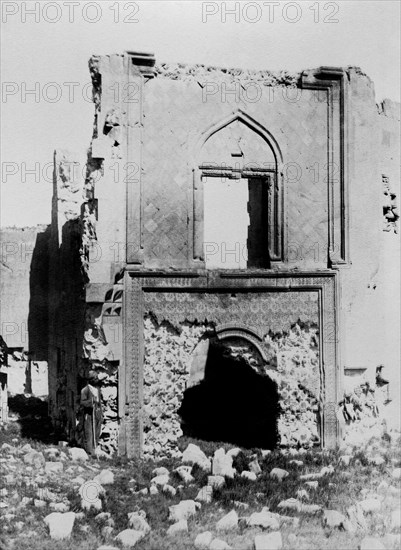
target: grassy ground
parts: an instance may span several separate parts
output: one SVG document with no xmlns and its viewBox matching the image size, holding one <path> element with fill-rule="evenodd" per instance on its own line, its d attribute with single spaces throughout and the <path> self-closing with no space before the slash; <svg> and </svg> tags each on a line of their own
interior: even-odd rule
<svg viewBox="0 0 401 550">
<path fill-rule="evenodd" d="M 173 537 L 167 537 L 169 506 L 186 499 L 194 499 L 202 486 L 206 485 L 207 474 L 194 466 L 195 483 L 184 487 L 173 498 L 162 493 L 152 496 L 132 493 L 149 486 L 155 466 L 166 466 L 170 472 L 181 463 L 175 459 L 158 462 L 127 460 L 120 458 L 82 463 L 80 472 L 78 462 L 66 462 L 63 473 L 37 483 L 58 495 L 58 500 L 68 499 L 72 511 L 81 512 L 79 493 L 71 479 L 78 475 L 91 480 L 101 468 L 112 469 L 115 475 L 114 485 L 107 485 L 103 503 L 103 511 L 110 512 L 115 524 L 112 538 L 106 538 L 100 533 L 104 525 L 95 520 L 96 511 L 86 512 L 83 519 L 76 520 L 70 541 L 57 542 L 50 539 L 43 518 L 51 511 L 47 508 L 35 508 L 32 503 L 22 508 L 20 503 L 23 496 L 36 497 L 38 486 L 28 486 L 29 482 L 35 480 L 37 472 L 28 472 L 21 466 L 20 455 L 16 455 L 15 483 L 0 485 L 9 492 L 2 500 L 8 503 L 8 507 L 0 510 L 3 534 L 0 539 L 0 549 L 17 550 L 95 550 L 102 544 L 121 545 L 112 539 L 119 531 L 128 528 L 127 513 L 143 509 L 153 531 L 134 547 L 139 550 L 181 550 L 194 548 L 193 541 L 198 533 L 209 530 L 217 537 L 223 539 L 235 549 L 252 549 L 255 535 L 263 531 L 258 528 L 248 528 L 242 520 L 234 533 L 218 534 L 215 527 L 217 521 L 226 513 L 235 508 L 239 516 L 245 517 L 267 506 L 273 512 L 300 517 L 298 528 L 288 524 L 281 528 L 284 549 L 311 550 L 356 550 L 364 535 L 335 530 L 331 532 L 324 529 L 320 515 L 313 516 L 277 509 L 278 502 L 295 496 L 298 488 L 306 488 L 311 496 L 308 502 L 344 513 L 349 506 L 364 498 L 363 489 L 375 492 L 382 481 L 395 488 L 385 493 L 381 511 L 367 516 L 369 535 L 381 537 L 388 532 L 388 519 L 390 512 L 400 504 L 400 483 L 391 478 L 392 468 L 400 466 L 399 442 L 380 441 L 372 444 L 366 451 L 355 452 L 349 466 L 341 464 L 338 452 L 311 452 L 301 456 L 285 456 L 277 451 L 263 457 L 259 450 L 244 450 L 235 460 L 234 465 L 239 472 L 246 468 L 253 454 L 257 454 L 262 471 L 257 481 L 249 481 L 237 476 L 215 492 L 212 504 L 203 504 L 196 516 L 188 520 L 189 533 Z M 28 442 L 37 450 L 46 450 L 48 444 L 21 436 L 21 428 L 13 421 L 0 435 L 0 444 L 7 443 L 18 448 Z M 299 478 L 299 474 L 315 472 L 328 465 L 334 466 L 335 471 L 320 479 L 317 490 L 308 489 Z M 189 441 L 196 442 L 209 456 L 219 447 L 231 448 L 228 444 L 197 441 L 186 439 L 180 443 L 185 448 Z M 269 472 L 276 467 L 286 469 L 290 475 L 281 482 L 271 478 Z M 370 463 L 367 456 L 380 453 L 386 461 L 378 467 Z M 176 487 L 182 483 L 177 475 L 172 473 L 170 484 Z M 13 464 L 3 460 L 1 466 L 7 474 Z M 290 462 L 295 458 L 303 461 L 302 467 Z M 5 521 L 4 514 L 15 514 L 14 518 Z M 247 509 L 237 506 L 236 502 L 246 503 Z M 73 465 L 73 471 L 67 474 L 66 469 Z M 2 450 L 2 458 L 9 456 Z"/>
</svg>

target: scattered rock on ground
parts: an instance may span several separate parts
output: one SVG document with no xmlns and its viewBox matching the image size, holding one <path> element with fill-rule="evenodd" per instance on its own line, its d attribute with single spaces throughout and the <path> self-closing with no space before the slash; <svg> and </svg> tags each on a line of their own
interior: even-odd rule
<svg viewBox="0 0 401 550">
<path fill-rule="evenodd" d="M 281 481 L 289 475 L 289 472 L 283 469 L 279 468 L 273 468 L 270 473 L 270 477 L 278 479 L 280 481 Z"/>
<path fill-rule="evenodd" d="M 336 528 L 340 529 L 344 526 L 344 522 L 346 522 L 346 517 L 338 511 L 334 510 L 324 510 L 322 520 L 323 526 L 331 529 Z"/>
<path fill-rule="evenodd" d="M 281 550 L 283 546 L 282 537 L 280 531 L 276 531 L 268 534 L 264 534 L 256 535 L 254 540 L 255 546 L 255 550 Z"/>
<path fill-rule="evenodd" d="M 183 519 L 187 519 L 196 514 L 196 512 L 200 504 L 195 502 L 194 500 L 182 500 L 179 504 L 175 505 L 169 507 L 169 520 L 172 521 L 177 522 Z"/>
<path fill-rule="evenodd" d="M 225 484 L 225 479 L 223 476 L 219 475 L 212 475 L 208 476 L 208 485 L 212 486 L 212 488 L 216 488 L 217 489 L 221 487 Z"/>
<path fill-rule="evenodd" d="M 196 497 L 195 500 L 199 502 L 209 503 L 213 501 L 212 500 L 213 488 L 210 486 L 205 486 L 201 488 Z"/>
<path fill-rule="evenodd" d="M 188 532 L 188 526 L 187 521 L 186 519 L 182 519 L 170 526 L 167 531 L 167 535 L 175 535 L 184 532 Z"/>
<path fill-rule="evenodd" d="M 48 474 L 55 473 L 59 473 L 63 471 L 63 463 L 61 462 L 55 462 L 47 461 L 49 462 L 45 462 L 45 473 Z"/>
<path fill-rule="evenodd" d="M 73 447 L 68 449 L 68 453 L 71 459 L 75 461 L 76 460 L 78 460 L 87 461 L 89 458 L 85 450 L 81 448 L 75 447 Z"/>
<path fill-rule="evenodd" d="M 257 480 L 257 476 L 255 472 L 247 471 L 248 470 L 243 470 L 241 474 L 241 477 L 245 478 L 251 481 L 255 481 Z"/>
<path fill-rule="evenodd" d="M 194 544 L 195 548 L 199 550 L 204 550 L 208 549 L 212 541 L 213 537 L 213 535 L 211 531 L 207 531 L 197 535 L 195 539 Z"/>
<path fill-rule="evenodd" d="M 125 529 L 118 534 L 115 538 L 122 543 L 123 546 L 128 548 L 133 547 L 146 535 L 141 531 L 131 529 Z"/>
<path fill-rule="evenodd" d="M 165 467 L 158 467 L 154 469 L 152 473 L 155 475 L 153 476 L 169 475 L 169 470 Z"/>
<path fill-rule="evenodd" d="M 217 531 L 228 531 L 236 529 L 238 525 L 238 515 L 236 511 L 232 510 L 217 522 L 216 527 Z"/>
<path fill-rule="evenodd" d="M 107 469 L 103 469 L 96 477 L 95 475 L 94 481 L 98 482 L 100 485 L 104 485 L 113 484 L 114 482 L 114 475 L 112 471 Z"/>
<path fill-rule="evenodd" d="M 55 540 L 59 540 L 69 538 L 71 534 L 73 527 L 75 519 L 75 513 L 73 512 L 61 513 L 57 512 L 53 512 L 46 516 L 43 520 L 49 528 L 49 533 L 51 538 Z"/>
<path fill-rule="evenodd" d="M 142 510 L 138 512 L 132 512 L 127 514 L 129 527 L 137 531 L 141 531 L 145 534 L 149 533 L 152 530 L 146 520 L 146 513 Z"/>
<path fill-rule="evenodd" d="M 45 459 L 42 453 L 37 451 L 31 450 L 24 455 L 23 459 L 25 463 L 37 469 L 39 469 L 45 467 Z"/>
<path fill-rule="evenodd" d="M 182 457 L 182 462 L 185 463 L 196 464 L 203 469 L 207 471 L 211 471 L 211 461 L 207 458 L 205 454 L 198 446 L 191 443 L 184 451 Z"/>
<path fill-rule="evenodd" d="M 231 455 L 226 454 L 224 448 L 221 448 L 215 451 L 212 463 L 212 471 L 213 475 L 220 475 L 226 477 L 233 478 L 236 472 L 236 470 L 232 467 L 233 459 Z"/>
<path fill-rule="evenodd" d="M 184 483 L 190 483 L 194 481 L 194 477 L 191 474 L 191 472 L 192 466 L 188 466 L 182 465 L 174 470 L 180 477 Z"/>
<path fill-rule="evenodd" d="M 266 508 L 260 512 L 255 512 L 248 518 L 247 522 L 249 526 L 259 526 L 265 529 L 278 530 L 280 526 L 279 522 L 275 516 L 270 512 Z"/>
</svg>

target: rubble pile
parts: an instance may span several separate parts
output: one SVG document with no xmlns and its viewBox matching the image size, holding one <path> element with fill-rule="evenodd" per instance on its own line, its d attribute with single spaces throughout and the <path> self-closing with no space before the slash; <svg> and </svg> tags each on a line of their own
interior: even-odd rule
<svg viewBox="0 0 401 550">
<path fill-rule="evenodd" d="M 359 381 L 354 384 L 349 380 L 344 393 L 344 399 L 340 402 L 339 419 L 343 429 L 343 440 L 344 444 L 361 445 L 366 442 L 366 438 L 381 437 L 387 429 L 385 418 L 385 406 L 392 401 L 388 397 L 388 392 L 387 387 L 380 387 L 368 381 Z"/>
</svg>

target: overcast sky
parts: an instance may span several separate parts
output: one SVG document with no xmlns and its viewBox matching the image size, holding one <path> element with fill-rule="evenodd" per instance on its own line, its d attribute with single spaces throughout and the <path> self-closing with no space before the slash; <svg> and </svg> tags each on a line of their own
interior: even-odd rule
<svg viewBox="0 0 401 550">
<path fill-rule="evenodd" d="M 51 194 L 51 162 L 55 147 L 84 152 L 90 142 L 94 109 L 90 100 L 90 80 L 87 63 L 92 54 L 122 53 L 125 49 L 154 52 L 157 62 L 168 61 L 275 70 L 285 69 L 297 71 L 322 65 L 343 66 L 358 65 L 374 80 L 377 102 L 386 97 L 400 101 L 400 4 L 399 0 L 315 2 L 305 1 L 294 2 L 202 2 L 198 1 L 94 2 L 28 2 L 2 1 L 2 156 L 1 225 L 27 226 L 50 222 Z M 35 173 L 35 163 L 39 163 L 39 174 Z M 36 89 L 36 95 L 26 92 Z"/>
</svg>

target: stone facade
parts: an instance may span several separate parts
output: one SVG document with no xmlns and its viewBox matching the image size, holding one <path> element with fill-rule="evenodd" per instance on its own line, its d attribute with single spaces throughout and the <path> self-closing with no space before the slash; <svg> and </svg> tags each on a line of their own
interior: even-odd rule
<svg viewBox="0 0 401 550">
<path fill-rule="evenodd" d="M 334 447 L 341 439 L 341 406 L 345 377 L 361 372 L 373 381 L 376 364 L 385 363 L 394 389 L 400 383 L 397 346 L 396 276 L 399 175 L 397 157 L 398 106 L 388 101 L 376 106 L 372 81 L 357 68 L 323 67 L 294 74 L 195 66 L 156 64 L 152 54 L 129 53 L 91 58 L 90 62 L 95 110 L 93 137 L 87 159 L 67 151 L 56 151 L 52 226 L 49 235 L 49 380 L 51 413 L 73 440 L 80 384 L 87 369 L 98 371 L 105 414 L 102 448 L 131 456 L 157 452 L 158 437 L 175 453 L 180 428 L 176 413 L 184 387 L 191 382 L 192 352 L 209 328 L 224 341 L 235 338 L 257 350 L 279 388 L 282 413 L 278 421 L 282 445 Z M 250 221 L 242 245 L 246 252 L 236 268 L 208 263 L 209 254 L 238 254 L 221 242 L 204 242 L 209 227 L 207 190 L 225 180 L 232 186 L 245 181 L 244 215 Z M 161 406 L 172 430 L 162 424 L 152 425 Z M 85 178 L 76 175 L 73 168 L 87 165 Z M 149 353 L 155 340 L 157 360 Z M 172 405 L 167 402 L 175 387 L 176 395 Z M 229 209 L 230 199 L 218 207 Z M 306 423 L 303 436 L 297 428 Z M 171 335 L 163 326 L 175 327 Z"/>
</svg>

